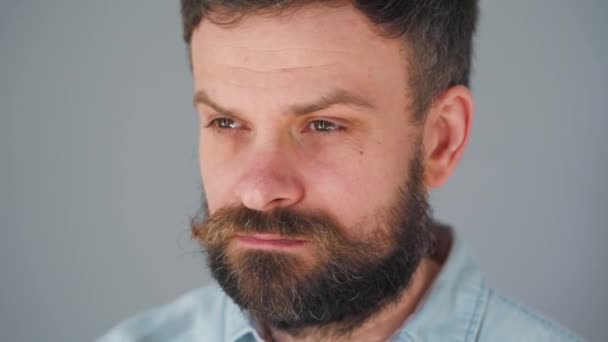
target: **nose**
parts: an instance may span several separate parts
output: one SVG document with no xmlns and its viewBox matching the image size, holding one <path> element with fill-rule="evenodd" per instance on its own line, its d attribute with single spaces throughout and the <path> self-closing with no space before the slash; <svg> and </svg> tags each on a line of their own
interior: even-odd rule
<svg viewBox="0 0 608 342">
<path fill-rule="evenodd" d="M 294 159 L 290 157 L 288 151 L 283 151 L 279 148 L 273 148 L 269 149 L 255 151 L 244 166 L 243 176 L 241 178 L 236 187 L 237 196 L 243 205 L 251 209 L 261 211 L 268 211 L 276 208 L 293 206 L 298 203 L 303 199 L 305 192 L 303 185 L 297 171 L 297 166 Z"/>
</svg>

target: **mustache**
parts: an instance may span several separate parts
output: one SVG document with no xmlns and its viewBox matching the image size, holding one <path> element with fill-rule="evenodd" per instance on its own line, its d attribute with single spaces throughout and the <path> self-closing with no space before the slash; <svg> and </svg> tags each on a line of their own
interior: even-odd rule
<svg viewBox="0 0 608 342">
<path fill-rule="evenodd" d="M 192 218 L 191 223 L 192 238 L 202 242 L 216 244 L 226 242 L 238 234 L 277 234 L 285 237 L 315 239 L 341 238 L 342 227 L 332 216 L 320 210 L 310 210 L 306 211 L 289 208 L 278 208 L 266 212 L 255 210 L 240 205 L 222 208 L 211 215 L 205 215 L 207 210 L 202 210 L 200 214 Z"/>
</svg>

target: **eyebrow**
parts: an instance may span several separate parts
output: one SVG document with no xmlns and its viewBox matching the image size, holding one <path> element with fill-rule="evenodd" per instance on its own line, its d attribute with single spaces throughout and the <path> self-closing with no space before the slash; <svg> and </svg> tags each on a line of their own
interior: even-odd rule
<svg viewBox="0 0 608 342">
<path fill-rule="evenodd" d="M 307 103 L 294 104 L 290 106 L 289 113 L 298 116 L 306 115 L 312 113 L 323 110 L 338 104 L 364 109 L 373 109 L 374 105 L 361 96 L 343 89 L 336 89 L 323 96 L 319 99 L 315 101 Z M 212 108 L 219 113 L 227 116 L 231 116 L 235 117 L 240 115 L 237 111 L 226 108 L 213 101 L 207 93 L 203 89 L 196 91 L 193 101 L 195 107 L 199 104 L 204 104 Z"/>
</svg>

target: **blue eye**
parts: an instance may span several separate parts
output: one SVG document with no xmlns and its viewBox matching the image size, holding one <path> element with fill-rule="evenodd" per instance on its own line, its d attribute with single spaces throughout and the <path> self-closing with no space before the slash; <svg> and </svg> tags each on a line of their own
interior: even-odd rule
<svg viewBox="0 0 608 342">
<path fill-rule="evenodd" d="M 331 122 L 324 120 L 316 120 L 309 123 L 308 127 L 310 130 L 322 133 L 326 133 L 341 130 L 343 127 Z"/>
</svg>

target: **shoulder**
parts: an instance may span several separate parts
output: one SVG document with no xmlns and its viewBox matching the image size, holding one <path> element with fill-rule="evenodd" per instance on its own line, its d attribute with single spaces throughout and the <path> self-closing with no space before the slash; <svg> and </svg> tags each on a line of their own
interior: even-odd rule
<svg viewBox="0 0 608 342">
<path fill-rule="evenodd" d="M 224 329 L 224 321 L 227 297 L 217 285 L 211 285 L 194 290 L 183 295 L 174 301 L 158 308 L 136 315 L 119 324 L 98 340 L 98 342 L 116 342 L 160 340 L 180 341 L 201 340 L 221 340 Z"/>
<path fill-rule="evenodd" d="M 555 322 L 551 320 L 515 301 L 490 290 L 485 314 L 480 328 L 478 341 L 482 342 L 491 341 L 530 341 L 538 342 L 549 341 L 553 342 L 572 341 L 583 341 L 583 340 Z"/>
</svg>

